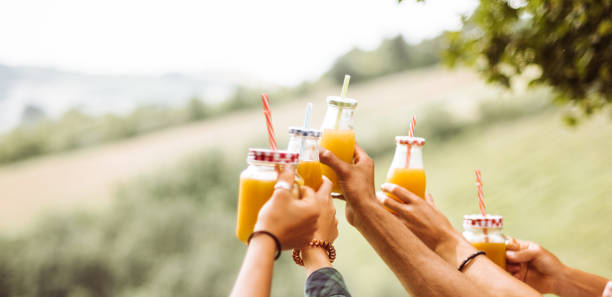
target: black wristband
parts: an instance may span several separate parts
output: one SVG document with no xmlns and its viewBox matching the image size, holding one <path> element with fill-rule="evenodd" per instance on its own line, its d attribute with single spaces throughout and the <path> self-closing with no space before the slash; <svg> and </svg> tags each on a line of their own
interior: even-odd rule
<svg viewBox="0 0 612 297">
<path fill-rule="evenodd" d="M 479 251 L 475 253 L 466 258 L 458 268 L 458 271 L 462 272 L 463 268 L 474 258 L 480 255 L 485 255 L 487 254 L 483 251 Z"/>
<path fill-rule="evenodd" d="M 251 233 L 248 239 L 247 244 L 250 244 L 251 239 L 256 235 L 261 234 L 265 234 L 271 237 L 275 242 L 277 250 L 274 260 L 276 260 L 280 257 L 281 253 L 281 246 L 280 242 L 276 236 L 268 231 L 260 230 L 261 231 L 256 231 Z"/>
</svg>

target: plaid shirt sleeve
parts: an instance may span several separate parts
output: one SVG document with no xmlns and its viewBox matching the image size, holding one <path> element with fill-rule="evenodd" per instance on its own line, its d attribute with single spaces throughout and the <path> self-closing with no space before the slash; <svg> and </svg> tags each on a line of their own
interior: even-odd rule
<svg viewBox="0 0 612 297">
<path fill-rule="evenodd" d="M 307 278 L 305 286 L 305 297 L 349 297 L 351 296 L 347 289 L 342 276 L 336 269 L 330 267 L 327 267 L 316 270 Z"/>
</svg>

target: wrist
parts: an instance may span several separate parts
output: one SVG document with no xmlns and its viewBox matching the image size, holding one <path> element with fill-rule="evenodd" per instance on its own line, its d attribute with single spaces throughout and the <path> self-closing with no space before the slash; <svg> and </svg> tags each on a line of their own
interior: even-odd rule
<svg viewBox="0 0 612 297">
<path fill-rule="evenodd" d="M 272 237 L 265 234 L 259 234 L 252 237 L 247 248 L 252 249 L 257 249 L 259 254 L 265 257 L 274 258 L 277 252 L 276 242 Z"/>
<path fill-rule="evenodd" d="M 551 282 L 550 287 L 548 291 L 553 294 L 561 296 L 561 295 L 565 295 L 565 292 L 572 291 L 572 287 L 576 278 L 573 274 L 573 269 L 570 267 L 562 264 L 557 273 L 551 276 Z"/>
<path fill-rule="evenodd" d="M 326 250 L 322 248 L 318 247 L 313 247 L 307 246 L 302 251 L 302 257 L 306 271 L 308 275 L 317 270 L 324 267 L 331 267 L 332 265 Z"/>
<path fill-rule="evenodd" d="M 433 248 L 434 252 L 437 254 L 448 263 L 454 267 L 458 267 L 462 262 L 465 258 L 473 254 L 476 250 L 468 241 L 464 239 L 462 235 L 457 232 L 449 232 L 442 236 L 440 241 Z"/>
<path fill-rule="evenodd" d="M 351 225 L 357 228 L 362 224 L 367 223 L 368 219 L 373 215 L 373 209 L 380 208 L 380 204 L 376 200 L 375 194 L 371 194 L 371 197 L 365 197 L 362 199 L 357 199 L 349 201 L 347 199 L 347 208 L 351 210 L 347 212 L 347 219 Z"/>
</svg>

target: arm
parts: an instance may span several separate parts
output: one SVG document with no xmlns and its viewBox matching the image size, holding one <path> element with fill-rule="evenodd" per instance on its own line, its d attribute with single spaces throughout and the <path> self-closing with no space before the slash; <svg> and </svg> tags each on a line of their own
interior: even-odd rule
<svg viewBox="0 0 612 297">
<path fill-rule="evenodd" d="M 407 291 L 411 292 L 415 296 L 496 296 L 488 291 L 477 287 L 464 275 L 446 263 L 417 238 L 410 230 L 403 225 L 399 219 L 387 211 L 376 201 L 374 189 L 374 163 L 357 144 L 354 164 L 349 164 L 339 159 L 330 152 L 322 148 L 320 156 L 321 161 L 335 170 L 339 177 L 339 183 L 345 195 L 346 203 L 346 214 L 348 222 L 357 228 L 391 269 Z"/>
<path fill-rule="evenodd" d="M 301 254 L 308 277 L 305 286 L 305 297 L 326 297 L 330 296 L 339 297 L 351 297 L 340 273 L 332 267 L 327 251 L 319 247 L 312 247 L 308 246 L 303 248 Z M 323 177 L 324 181 L 321 187 L 325 189 L 327 204 L 322 210 L 317 223 L 317 230 L 314 235 L 314 239 L 327 241 L 333 244 L 338 235 L 336 212 L 331 196 L 332 183 L 325 177 Z"/>
<path fill-rule="evenodd" d="M 274 241 L 271 237 L 262 234 L 254 237 L 249 245 L 244 261 L 230 297 L 246 296 L 261 297 L 266 297 L 270 295 L 271 283 L 273 273 L 274 257 L 276 250 L 276 246 Z"/>
<path fill-rule="evenodd" d="M 312 239 L 316 229 L 316 224 L 325 202 L 324 197 L 329 196 L 329 192 L 325 193 L 320 190 L 316 193 L 310 188 L 302 188 L 302 199 L 298 199 L 289 189 L 278 188 L 258 213 L 258 217 L 254 231 L 267 231 L 276 236 L 280 243 L 281 249 L 302 248 Z M 273 238 L 266 234 L 257 234 L 251 240 L 238 277 L 230 295 L 232 297 L 244 297 L 248 296 L 265 297 L 270 295 L 271 282 L 274 262 L 277 246 Z M 290 166 L 286 166 L 284 170 L 279 174 L 278 180 L 291 185 L 294 180 L 294 171 Z"/>
<path fill-rule="evenodd" d="M 402 200 L 403 204 L 384 195 L 378 196 L 383 205 L 394 211 L 408 229 L 412 230 L 426 245 L 452 267 L 459 267 L 464 260 L 477 251 L 458 231 L 454 229 L 447 219 L 434 205 L 430 197 L 426 201 L 407 190 L 399 186 L 391 184 L 383 184 L 382 190 Z M 510 296 L 514 297 L 533 296 L 541 296 L 538 292 L 515 279 L 486 257 L 478 256 L 469 262 L 462 273 L 480 288 L 490 292 L 495 292 L 495 296 Z"/>
<path fill-rule="evenodd" d="M 518 279 L 523 281 L 537 290 L 542 293 L 552 293 L 564 297 L 601 297 L 608 280 L 602 277 L 575 269 L 565 265 L 555 256 L 547 250 L 535 243 L 527 241 L 518 241 L 513 239 L 507 246 L 507 270 L 511 273 Z"/>
</svg>

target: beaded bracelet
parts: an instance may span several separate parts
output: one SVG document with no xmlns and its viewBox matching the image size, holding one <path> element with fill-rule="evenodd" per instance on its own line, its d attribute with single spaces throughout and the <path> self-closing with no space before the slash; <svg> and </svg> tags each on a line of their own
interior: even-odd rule
<svg viewBox="0 0 612 297">
<path fill-rule="evenodd" d="M 333 263 L 336 257 L 336 251 L 332 243 L 325 241 L 313 239 L 309 242 L 308 246 L 313 247 L 319 247 L 325 249 L 327 253 L 331 263 Z M 301 256 L 302 249 L 293 249 L 292 253 L 293 259 L 295 263 L 301 266 L 305 266 L 303 260 Z"/>
<path fill-rule="evenodd" d="M 260 234 L 264 234 L 269 236 L 274 240 L 276 247 L 276 254 L 274 258 L 274 260 L 276 260 L 280 257 L 281 253 L 281 246 L 280 242 L 276 236 L 268 231 L 261 230 L 259 231 L 252 232 L 248 238 L 247 244 L 250 244 L 251 239 L 256 235 Z"/>
</svg>

